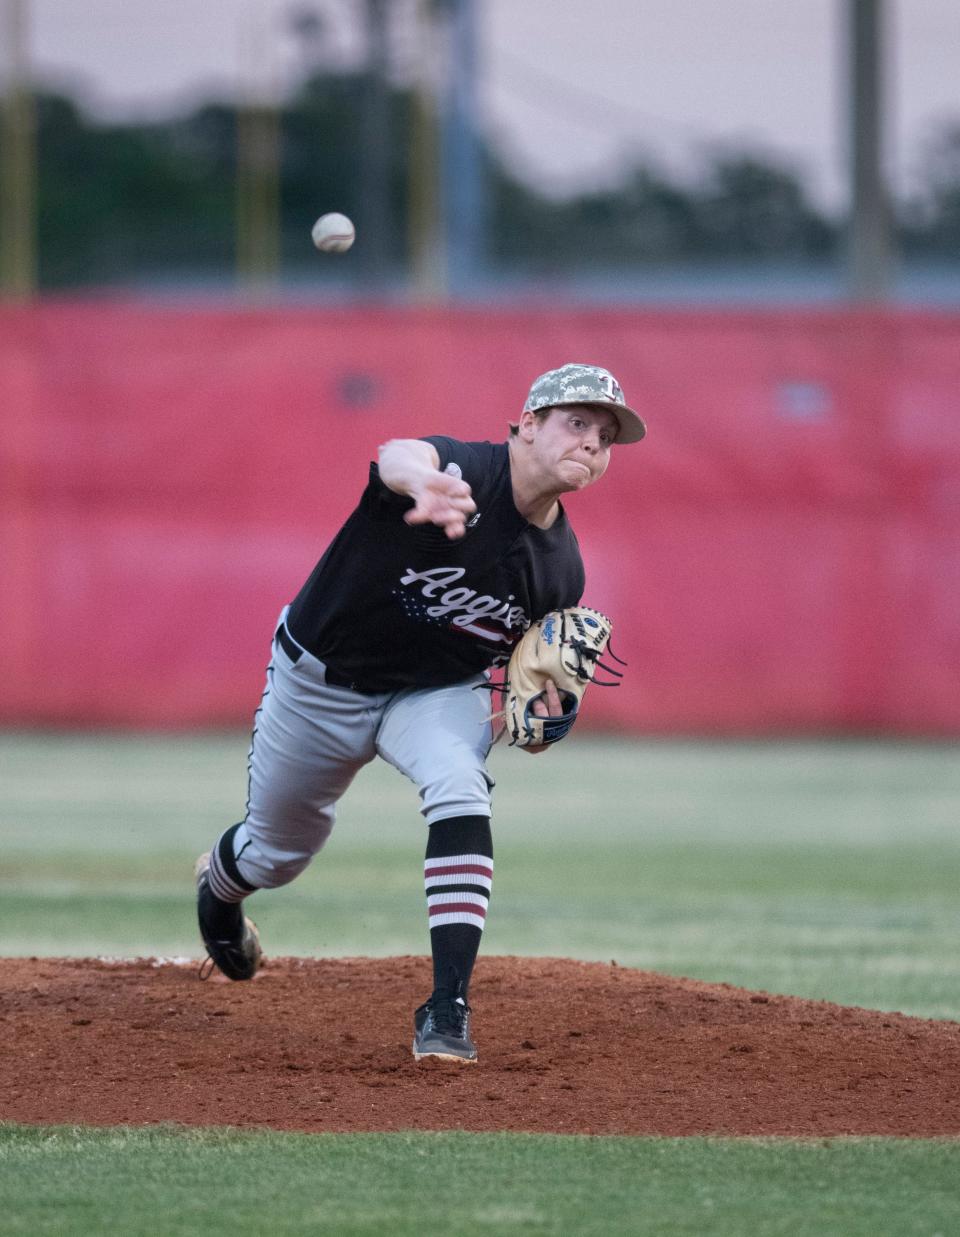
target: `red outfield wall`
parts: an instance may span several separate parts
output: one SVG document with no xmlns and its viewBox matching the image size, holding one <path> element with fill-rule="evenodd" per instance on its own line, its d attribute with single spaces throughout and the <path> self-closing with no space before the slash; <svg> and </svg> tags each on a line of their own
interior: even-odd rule
<svg viewBox="0 0 960 1237">
<path fill-rule="evenodd" d="M 925 313 L 318 309 L 229 312 L 89 301 L 0 310 L 0 723 L 9 724 L 246 725 L 258 700 L 272 624 L 356 499 L 377 444 L 388 437 L 443 432 L 467 438 L 502 438 L 535 374 L 571 359 L 609 366 L 649 423 L 645 443 L 617 449 L 605 481 L 567 504 L 588 562 L 587 601 L 614 616 L 614 649 L 630 663 L 623 688 L 590 693 L 583 723 L 641 731 L 739 733 L 837 731 L 941 735 L 960 733 L 960 316 Z"/>
</svg>

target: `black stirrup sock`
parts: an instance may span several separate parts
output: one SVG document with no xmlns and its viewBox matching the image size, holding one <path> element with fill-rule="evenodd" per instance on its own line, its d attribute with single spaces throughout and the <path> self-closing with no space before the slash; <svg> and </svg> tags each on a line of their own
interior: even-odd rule
<svg viewBox="0 0 960 1237">
<path fill-rule="evenodd" d="M 486 816 L 461 816 L 442 820 L 430 825 L 424 869 L 434 973 L 434 989 L 452 993 L 458 990 L 465 998 L 479 947 L 492 886 L 493 852 L 490 818 Z"/>
</svg>

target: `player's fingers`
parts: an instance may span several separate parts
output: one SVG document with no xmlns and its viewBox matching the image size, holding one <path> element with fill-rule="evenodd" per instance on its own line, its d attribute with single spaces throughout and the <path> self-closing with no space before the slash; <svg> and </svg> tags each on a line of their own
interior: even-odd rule
<svg viewBox="0 0 960 1237">
<path fill-rule="evenodd" d="M 465 513 L 448 507 L 441 508 L 419 505 L 403 515 L 405 522 L 411 525 L 416 525 L 432 523 L 445 530 L 449 538 L 456 538 L 463 536 L 466 530 Z"/>
<path fill-rule="evenodd" d="M 462 518 L 462 513 L 445 499 L 435 495 L 421 496 L 416 504 L 404 517 L 407 523 L 414 524 L 431 522 L 442 524 L 450 517 Z"/>
<path fill-rule="evenodd" d="M 460 478 L 453 477 L 448 474 L 441 473 L 431 478 L 430 483 L 434 489 L 452 495 L 469 497 L 471 493 L 471 488 L 469 484 Z"/>
<path fill-rule="evenodd" d="M 532 710 L 537 717 L 545 718 L 561 715 L 563 711 L 558 692 L 553 682 L 548 679 L 544 692 L 532 703 Z"/>
<path fill-rule="evenodd" d="M 544 715 L 553 717 L 562 715 L 563 709 L 558 690 L 555 684 L 552 680 L 547 680 L 544 694 L 546 698 L 547 713 Z"/>
<path fill-rule="evenodd" d="M 464 496 L 444 496 L 444 500 L 447 506 L 464 514 L 471 514 L 476 510 L 476 506 L 472 498 L 468 495 Z"/>
<path fill-rule="evenodd" d="M 476 509 L 470 485 L 463 481 L 444 474 L 440 474 L 430 482 L 430 489 L 438 496 L 459 510 L 466 512 L 472 512 Z"/>
</svg>

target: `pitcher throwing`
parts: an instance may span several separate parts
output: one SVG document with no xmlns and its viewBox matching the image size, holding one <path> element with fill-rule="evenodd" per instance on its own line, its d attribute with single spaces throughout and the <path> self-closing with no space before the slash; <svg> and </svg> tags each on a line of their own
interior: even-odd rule
<svg viewBox="0 0 960 1237">
<path fill-rule="evenodd" d="M 584 489 L 605 475 L 612 446 L 640 441 L 646 429 L 610 372 L 592 365 L 570 364 L 537 377 L 506 443 L 463 442 L 444 436 L 392 440 L 381 447 L 360 501 L 276 626 L 265 691 L 256 717 L 249 759 L 249 792 L 246 819 L 226 830 L 196 866 L 200 934 L 212 963 L 233 980 L 252 979 L 260 962 L 259 939 L 241 904 L 255 891 L 285 885 L 305 869 L 331 835 L 337 803 L 363 765 L 379 755 L 416 784 L 428 830 L 424 871 L 433 966 L 433 992 L 414 1014 L 413 1056 L 475 1062 L 467 995 L 492 888 L 491 786 L 485 762 L 492 742 L 490 692 L 481 690 L 492 668 L 504 664 L 528 627 L 551 611 L 577 605 L 584 589 L 584 565 L 560 495 Z M 565 707 L 551 681 L 533 708 L 537 717 L 560 717 Z"/>
</svg>

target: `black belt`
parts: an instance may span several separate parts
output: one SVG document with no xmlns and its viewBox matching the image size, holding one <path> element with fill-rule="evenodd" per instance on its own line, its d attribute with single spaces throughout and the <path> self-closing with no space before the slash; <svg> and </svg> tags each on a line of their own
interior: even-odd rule
<svg viewBox="0 0 960 1237">
<path fill-rule="evenodd" d="M 281 624 L 275 634 L 275 640 L 282 648 L 292 662 L 296 664 L 302 656 L 304 651 L 292 638 L 286 628 L 285 624 Z M 354 681 L 346 676 L 340 674 L 324 663 L 325 670 L 324 677 L 327 684 L 352 690 L 359 690 Z"/>
</svg>

